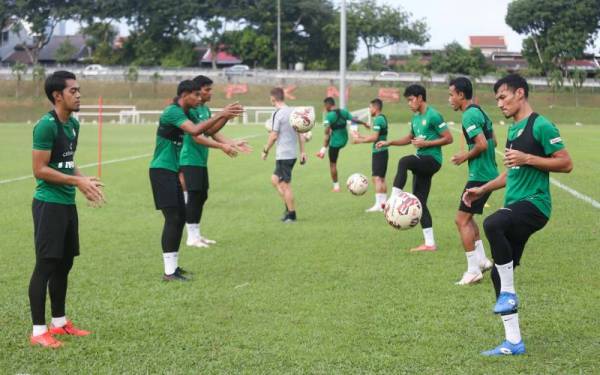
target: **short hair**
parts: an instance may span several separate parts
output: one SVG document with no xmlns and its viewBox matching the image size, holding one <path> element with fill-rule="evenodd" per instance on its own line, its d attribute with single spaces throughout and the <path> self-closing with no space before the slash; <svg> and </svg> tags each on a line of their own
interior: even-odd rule
<svg viewBox="0 0 600 375">
<path fill-rule="evenodd" d="M 177 96 L 179 97 L 184 93 L 189 93 L 200 89 L 199 85 L 194 81 L 192 80 L 184 80 L 179 83 L 179 84 L 177 88 Z"/>
<path fill-rule="evenodd" d="M 383 102 L 379 98 L 375 98 L 369 103 L 375 106 L 380 110 L 384 109 L 383 108 Z"/>
<path fill-rule="evenodd" d="M 279 87 L 275 87 L 270 90 L 270 95 L 274 97 L 276 101 L 284 101 L 285 97 L 285 94 L 283 88 Z"/>
<path fill-rule="evenodd" d="M 458 77 L 453 79 L 449 81 L 449 86 L 454 86 L 455 91 L 458 92 L 463 93 L 464 97 L 468 100 L 472 99 L 473 95 L 473 89 L 471 81 L 468 78 L 464 77 Z"/>
<path fill-rule="evenodd" d="M 55 101 L 53 95 L 54 91 L 58 91 L 62 92 L 67 86 L 66 81 L 70 79 L 76 80 L 76 76 L 72 72 L 66 71 L 56 71 L 48 76 L 45 81 L 44 87 L 47 98 L 55 105 Z"/>
<path fill-rule="evenodd" d="M 335 101 L 333 97 L 326 97 L 323 102 L 326 104 L 333 106 L 335 106 Z"/>
<path fill-rule="evenodd" d="M 416 84 L 414 84 L 407 87 L 404 92 L 404 97 L 407 98 L 410 96 L 412 96 L 416 97 L 421 96 L 423 101 L 426 101 L 426 90 L 422 85 Z"/>
<path fill-rule="evenodd" d="M 525 78 L 518 74 L 509 74 L 496 82 L 493 89 L 495 94 L 499 90 L 502 85 L 506 85 L 510 90 L 514 92 L 521 87 L 524 91 L 525 98 L 528 98 L 529 87 L 527 82 Z"/>
<path fill-rule="evenodd" d="M 193 80 L 199 87 L 200 89 L 206 86 L 212 85 L 213 83 L 213 81 L 208 77 L 203 75 L 199 75 L 195 77 L 194 76 Z"/>
</svg>

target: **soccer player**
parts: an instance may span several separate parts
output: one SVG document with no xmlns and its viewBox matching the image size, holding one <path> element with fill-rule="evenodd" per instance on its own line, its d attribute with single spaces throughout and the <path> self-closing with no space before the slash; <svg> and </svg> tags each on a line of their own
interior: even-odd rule
<svg viewBox="0 0 600 375">
<path fill-rule="evenodd" d="M 399 195 L 407 182 L 407 174 L 409 170 L 414 174 L 412 183 L 413 193 L 421 203 L 423 212 L 420 220 L 424 237 L 424 244 L 411 249 L 411 252 L 432 251 L 437 250 L 434 235 L 431 215 L 427 206 L 427 200 L 430 190 L 433 175 L 440 170 L 442 163 L 442 152 L 441 147 L 453 142 L 452 136 L 440 113 L 426 103 L 426 91 L 423 86 L 415 84 L 406 88 L 404 94 L 410 109 L 414 114 L 411 121 L 411 130 L 409 134 L 402 138 L 392 141 L 378 141 L 375 147 L 380 148 L 391 146 L 399 146 L 411 144 L 417 148 L 416 155 L 406 156 L 400 159 L 392 190 L 392 195 Z"/>
<path fill-rule="evenodd" d="M 482 186 L 469 188 L 463 195 L 464 204 L 469 206 L 488 193 L 506 186 L 504 206 L 484 220 L 484 230 L 490 244 L 495 266 L 491 272 L 497 300 L 493 312 L 500 315 L 504 326 L 506 339 L 498 347 L 481 353 L 486 356 L 518 355 L 525 353 L 525 346 L 521 337 L 518 320 L 518 309 L 519 303 L 514 284 L 514 269 L 520 262 L 526 242 L 532 234 L 543 228 L 549 219 L 551 211 L 551 199 L 549 187 L 549 172 L 569 173 L 573 169 L 573 164 L 556 126 L 546 118 L 534 112 L 528 100 L 528 84 L 524 78 L 516 74 L 511 74 L 497 81 L 494 88 L 497 104 L 506 118 L 512 118 L 514 122 L 508 130 L 504 156 L 504 165 L 508 169 L 496 178 Z"/>
<path fill-rule="evenodd" d="M 330 173 L 333 184 L 333 192 L 339 192 L 340 188 L 338 180 L 337 162 L 340 150 L 347 144 L 348 140 L 347 121 L 360 124 L 369 129 L 369 125 L 365 122 L 353 116 L 345 109 L 340 109 L 336 108 L 335 101 L 331 96 L 324 99 L 324 106 L 327 113 L 324 123 L 325 129 L 325 134 L 323 146 L 316 156 L 322 159 L 327 151 L 330 164 Z"/>
<path fill-rule="evenodd" d="M 370 102 L 369 109 L 371 115 L 373 124 L 372 128 L 374 132 L 367 136 L 362 136 L 357 132 L 353 132 L 353 143 L 357 144 L 364 143 L 372 143 L 372 175 L 375 186 L 375 202 L 373 206 L 365 211 L 367 212 L 382 212 L 387 199 L 387 188 L 385 179 L 389 156 L 387 147 L 376 148 L 376 143 L 382 141 L 386 141 L 388 133 L 388 125 L 387 118 L 382 114 L 383 102 L 377 98 Z"/>
<path fill-rule="evenodd" d="M 31 344 L 45 347 L 58 348 L 63 344 L 53 335 L 88 336 L 91 332 L 77 328 L 66 317 L 65 309 L 68 278 L 75 257 L 79 255 L 78 215 L 75 203 L 76 186 L 93 206 L 103 204 L 104 198 L 100 180 L 95 177 L 84 177 L 75 165 L 74 158 L 77 147 L 80 126 L 78 121 L 70 115 L 80 109 L 80 87 L 73 73 L 65 71 L 56 71 L 45 80 L 45 92 L 54 109 L 43 116 L 34 127 L 33 136 L 32 167 L 37 184 L 33 199 L 32 208 L 36 261 L 29 285 L 29 296 L 33 326 L 33 330 L 30 340 Z M 45 313 L 46 292 L 50 294 L 52 319 L 50 329 L 46 326 Z"/>
<path fill-rule="evenodd" d="M 239 104 L 227 105 L 220 114 L 200 124 L 196 125 L 190 110 L 200 102 L 200 89 L 198 84 L 191 80 L 184 80 L 177 86 L 177 96 L 172 104 L 166 107 L 160 117 L 156 140 L 154 155 L 150 165 L 149 173 L 153 194 L 156 209 L 162 211 L 165 220 L 163 228 L 161 243 L 163 252 L 164 270 L 163 281 L 185 281 L 189 280 L 184 275 L 185 271 L 178 266 L 178 252 L 186 217 L 185 206 L 182 188 L 178 175 L 179 169 L 179 160 L 183 139 L 184 132 L 196 136 L 209 130 L 224 118 L 239 115 L 243 109 Z"/>
<path fill-rule="evenodd" d="M 236 156 L 238 150 L 244 152 L 250 152 L 246 141 L 233 141 L 223 136 L 218 132 L 231 117 L 223 116 L 217 120 L 211 129 L 199 135 L 184 134 L 180 158 L 180 172 L 183 177 L 184 200 L 186 205 L 186 221 L 187 235 L 186 246 L 206 247 L 217 242 L 201 235 L 200 224 L 204 205 L 208 197 L 209 181 L 207 165 L 208 160 L 209 148 L 221 149 L 224 153 L 231 157 Z M 189 110 L 192 120 L 197 126 L 209 120 L 212 116 L 209 108 L 206 104 L 211 100 L 213 82 L 210 78 L 200 75 L 193 79 L 199 89 L 199 104 Z"/>
<path fill-rule="evenodd" d="M 461 285 L 468 285 L 476 283 L 482 280 L 483 276 L 482 272 L 489 270 L 494 264 L 486 257 L 478 226 L 474 219 L 475 214 L 482 214 L 484 206 L 492 192 L 486 194 L 476 201 L 472 202 L 471 206 L 467 207 L 462 200 L 462 195 L 468 188 L 481 186 L 499 176 L 495 159 L 495 150 L 496 142 L 491 121 L 485 112 L 477 105 L 473 103 L 473 88 L 470 80 L 464 77 L 459 77 L 450 81 L 449 86 L 449 102 L 454 111 L 462 111 L 462 127 L 468 151 L 463 150 L 452 157 L 451 161 L 456 165 L 460 165 L 468 160 L 468 179 L 461 196 L 459 208 L 455 218 L 455 222 L 464 248 L 467 260 L 467 270 L 456 284 Z"/>
<path fill-rule="evenodd" d="M 284 97 L 284 92 L 282 88 L 277 87 L 270 90 L 270 98 L 271 102 L 276 109 L 272 119 L 272 130 L 269 134 L 267 142 L 262 151 L 261 159 L 266 160 L 269 152 L 274 143 L 276 142 L 276 167 L 271 179 L 273 185 L 277 190 L 285 205 L 285 211 L 282 220 L 285 224 L 297 221 L 293 192 L 291 187 L 292 171 L 297 159 L 298 145 L 300 149 L 300 163 L 303 164 L 307 161 L 304 146 L 304 138 L 294 130 L 290 124 L 289 119 L 292 109 L 285 104 Z"/>
</svg>

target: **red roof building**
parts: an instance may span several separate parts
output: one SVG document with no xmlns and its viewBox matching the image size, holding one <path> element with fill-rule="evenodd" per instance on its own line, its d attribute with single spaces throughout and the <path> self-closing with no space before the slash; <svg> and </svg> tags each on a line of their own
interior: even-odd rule
<svg viewBox="0 0 600 375">
<path fill-rule="evenodd" d="M 230 66 L 239 64 L 243 61 L 238 57 L 221 50 L 217 53 L 216 60 L 216 64 L 219 66 Z M 209 48 L 203 56 L 200 61 L 201 64 L 212 64 L 212 54 Z"/>
<path fill-rule="evenodd" d="M 493 52 L 503 52 L 507 51 L 507 45 L 505 40 L 503 36 L 469 36 L 469 46 L 471 49 L 475 48 L 479 48 L 486 57 L 491 56 Z"/>
</svg>

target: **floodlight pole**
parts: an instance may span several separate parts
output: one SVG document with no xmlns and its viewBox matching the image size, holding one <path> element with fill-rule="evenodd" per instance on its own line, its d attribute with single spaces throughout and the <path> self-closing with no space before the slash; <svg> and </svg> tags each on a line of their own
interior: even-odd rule
<svg viewBox="0 0 600 375">
<path fill-rule="evenodd" d="M 346 57 L 347 53 L 346 40 L 346 0 L 341 0 L 340 29 L 340 82 L 339 86 L 340 104 L 339 108 L 346 108 L 346 84 L 345 80 L 346 72 Z"/>
<path fill-rule="evenodd" d="M 277 0 L 277 71 L 281 71 L 281 0 Z"/>
</svg>

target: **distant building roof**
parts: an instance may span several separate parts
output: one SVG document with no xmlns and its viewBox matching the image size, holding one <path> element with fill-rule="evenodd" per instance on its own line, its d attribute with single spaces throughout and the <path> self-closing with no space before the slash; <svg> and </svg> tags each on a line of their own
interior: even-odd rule
<svg viewBox="0 0 600 375">
<path fill-rule="evenodd" d="M 469 40 L 470 48 L 499 48 L 506 49 L 507 47 L 505 40 L 503 36 L 469 36 Z"/>
<path fill-rule="evenodd" d="M 588 59 L 581 59 L 573 60 L 567 63 L 566 66 L 567 69 L 570 70 L 580 69 L 588 71 L 594 71 L 600 69 L 600 65 L 596 59 L 595 58 L 592 58 Z"/>
<path fill-rule="evenodd" d="M 62 44 L 68 41 L 74 48 L 74 52 L 70 60 L 74 61 L 78 61 L 90 55 L 86 45 L 86 41 L 84 35 L 73 35 L 69 36 L 53 36 L 48 43 L 40 52 L 39 59 L 40 62 L 56 62 L 56 53 Z"/>
<path fill-rule="evenodd" d="M 216 63 L 219 65 L 230 65 L 239 64 L 243 61 L 239 58 L 225 51 L 218 51 L 216 58 Z M 212 54 L 209 48 L 199 62 L 204 63 L 212 63 Z"/>
</svg>

